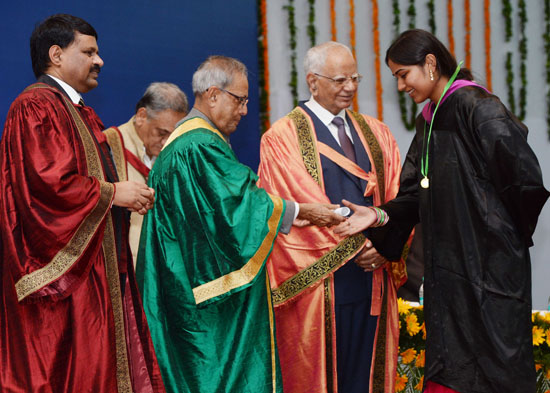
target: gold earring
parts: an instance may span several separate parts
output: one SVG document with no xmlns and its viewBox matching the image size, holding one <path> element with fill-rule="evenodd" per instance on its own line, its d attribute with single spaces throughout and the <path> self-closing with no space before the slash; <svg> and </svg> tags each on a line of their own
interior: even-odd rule
<svg viewBox="0 0 550 393">
<path fill-rule="evenodd" d="M 434 81 L 434 77 L 433 72 L 431 69 L 429 71 L 430 81 Z"/>
</svg>

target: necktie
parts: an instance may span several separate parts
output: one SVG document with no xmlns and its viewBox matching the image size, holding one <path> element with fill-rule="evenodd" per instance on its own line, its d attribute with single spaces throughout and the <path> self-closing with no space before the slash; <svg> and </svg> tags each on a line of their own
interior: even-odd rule
<svg viewBox="0 0 550 393">
<path fill-rule="evenodd" d="M 83 99 L 81 97 L 78 103 L 80 106 L 85 106 L 84 103 Z"/>
<path fill-rule="evenodd" d="M 335 117 L 332 121 L 333 124 L 337 126 L 338 132 L 338 136 L 340 143 L 343 150 L 348 159 L 353 160 L 351 161 L 356 162 L 356 158 L 354 148 L 352 143 L 345 131 L 344 120 L 340 117 Z"/>
</svg>

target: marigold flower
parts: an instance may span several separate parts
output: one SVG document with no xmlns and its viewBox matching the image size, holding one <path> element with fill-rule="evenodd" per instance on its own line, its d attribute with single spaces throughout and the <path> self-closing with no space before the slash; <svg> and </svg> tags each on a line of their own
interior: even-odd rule
<svg viewBox="0 0 550 393">
<path fill-rule="evenodd" d="M 546 332 L 546 343 L 550 348 L 550 329 L 547 329 Z"/>
<path fill-rule="evenodd" d="M 405 320 L 407 324 L 407 331 L 411 337 L 417 334 L 420 330 L 421 329 L 419 323 L 418 325 L 418 320 L 416 314 L 412 313 L 408 315 L 407 315 L 405 319 Z"/>
<path fill-rule="evenodd" d="M 399 354 L 402 356 L 402 360 L 404 364 L 408 364 L 412 362 L 416 357 L 416 351 L 414 348 L 410 348 Z"/>
<path fill-rule="evenodd" d="M 416 359 L 415 366 L 419 368 L 421 368 L 425 366 L 425 350 L 420 350 L 420 351 Z M 418 389 L 416 390 L 420 390 L 422 389 Z"/>
<path fill-rule="evenodd" d="M 423 339 L 426 340 L 426 331 L 425 322 L 421 325 L 421 329 L 423 333 Z"/>
<path fill-rule="evenodd" d="M 543 329 L 537 326 L 533 326 L 533 344 L 534 346 L 538 346 L 543 343 L 545 342 L 545 334 Z"/>
<path fill-rule="evenodd" d="M 424 375 L 422 375 L 418 383 L 414 388 L 414 389 L 418 391 L 422 391 Z"/>
<path fill-rule="evenodd" d="M 536 363 L 535 366 L 536 371 L 538 371 L 542 368 L 542 364 Z"/>
<path fill-rule="evenodd" d="M 408 379 L 407 375 L 404 375 L 398 374 L 396 379 L 395 390 L 396 392 L 400 392 L 405 390 L 406 386 L 408 381 Z"/>
<path fill-rule="evenodd" d="M 408 313 L 412 307 L 408 302 L 401 298 L 398 298 L 398 310 L 400 315 L 404 315 Z"/>
</svg>

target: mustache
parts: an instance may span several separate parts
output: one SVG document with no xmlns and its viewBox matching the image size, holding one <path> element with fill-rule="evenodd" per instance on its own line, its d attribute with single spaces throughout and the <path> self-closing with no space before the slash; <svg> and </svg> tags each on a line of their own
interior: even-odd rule
<svg viewBox="0 0 550 393">
<path fill-rule="evenodd" d="M 97 72 L 99 74 L 101 71 L 100 66 L 96 64 L 95 64 L 90 68 L 90 72 Z"/>
</svg>

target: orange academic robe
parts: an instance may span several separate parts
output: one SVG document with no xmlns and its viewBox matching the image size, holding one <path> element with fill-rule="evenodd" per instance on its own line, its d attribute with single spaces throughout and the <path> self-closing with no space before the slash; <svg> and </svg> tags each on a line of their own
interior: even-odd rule
<svg viewBox="0 0 550 393">
<path fill-rule="evenodd" d="M 292 229 L 289 235 L 277 237 L 268 265 L 268 271 L 273 291 L 275 309 L 277 340 L 285 392 L 337 392 L 333 273 L 361 250 L 367 239 L 361 234 L 342 239 L 329 228 L 306 227 Z M 320 154 L 333 156 L 332 160 L 368 182 L 364 195 L 373 197 L 374 204 L 378 205 L 395 197 L 399 188 L 400 158 L 397 145 L 388 128 L 376 119 L 348 111 L 350 117 L 370 158 L 372 171 L 365 173 L 344 157 L 317 141 L 312 120 L 302 108 L 298 107 L 274 124 L 264 135 L 261 142 L 260 185 L 270 193 L 302 203 L 310 202 L 331 203 L 324 191 L 324 182 Z M 398 317 L 396 295 L 397 288 L 406 278 L 402 261 L 386 265 L 387 281 L 382 268 L 374 272 L 371 314 L 380 316 L 371 371 L 370 385 L 385 387 L 386 392 L 393 392 L 398 346 Z M 376 374 L 372 379 L 376 367 L 382 367 Z"/>
</svg>

